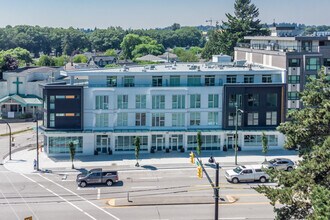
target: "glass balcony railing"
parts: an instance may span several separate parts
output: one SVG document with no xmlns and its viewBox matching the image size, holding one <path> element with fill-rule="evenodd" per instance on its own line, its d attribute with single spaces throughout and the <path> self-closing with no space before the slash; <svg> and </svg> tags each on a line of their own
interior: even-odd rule
<svg viewBox="0 0 330 220">
<path fill-rule="evenodd" d="M 241 48 L 246 48 L 258 50 L 278 51 L 283 52 L 319 52 L 321 47 L 323 46 L 309 46 L 311 47 L 305 46 L 284 46 L 276 44 L 255 44 L 243 43 L 239 43 L 235 46 Z"/>
</svg>

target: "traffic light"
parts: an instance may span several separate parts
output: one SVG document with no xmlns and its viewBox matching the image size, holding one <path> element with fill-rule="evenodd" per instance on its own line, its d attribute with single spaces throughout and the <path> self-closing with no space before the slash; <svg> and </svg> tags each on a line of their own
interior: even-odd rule
<svg viewBox="0 0 330 220">
<path fill-rule="evenodd" d="M 193 165 L 195 162 L 194 153 L 192 152 L 188 155 L 190 155 L 190 161 Z"/>
<path fill-rule="evenodd" d="M 199 179 L 200 177 L 200 180 L 203 176 L 203 171 L 201 166 L 198 166 L 197 169 L 197 175 Z"/>
</svg>

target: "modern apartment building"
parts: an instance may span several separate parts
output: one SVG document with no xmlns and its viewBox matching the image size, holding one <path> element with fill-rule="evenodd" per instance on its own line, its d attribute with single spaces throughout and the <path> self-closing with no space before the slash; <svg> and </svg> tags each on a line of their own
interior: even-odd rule
<svg viewBox="0 0 330 220">
<path fill-rule="evenodd" d="M 301 108 L 302 104 L 299 100 L 299 94 L 303 89 L 309 77 L 315 77 L 315 76 L 322 65 L 326 66 L 328 72 L 330 69 L 330 33 L 323 33 L 315 34 L 315 36 L 300 36 L 298 32 L 292 27 L 271 27 L 271 36 L 247 36 L 244 38 L 251 41 L 247 44 L 238 44 L 235 48 L 235 60 L 247 60 L 248 63 L 258 64 L 270 67 L 282 68 L 287 70 L 286 76 L 287 88 L 287 108 L 292 109 Z"/>
<path fill-rule="evenodd" d="M 202 150 L 222 151 L 224 144 L 230 149 L 234 146 L 236 120 L 238 127 L 238 144 L 243 150 L 256 149 L 261 149 L 261 136 L 264 131 L 268 137 L 270 148 L 282 148 L 284 141 L 284 136 L 274 129 L 284 120 L 285 98 L 284 70 L 254 66 L 250 68 L 241 67 L 224 66 L 213 64 L 184 64 L 141 66 L 127 68 L 74 70 L 61 72 L 70 79 L 70 83 L 66 85 L 57 85 L 49 84 L 44 87 L 44 124 L 45 150 L 49 155 L 62 154 L 69 154 L 68 143 L 72 140 L 76 145 L 78 153 L 86 155 L 97 154 L 134 152 L 134 137 L 141 136 L 141 151 L 147 152 L 156 151 L 181 151 L 182 147 L 186 151 L 195 149 L 197 145 L 196 136 L 198 131 L 202 131 Z M 85 78 L 84 83 L 76 78 Z M 236 110 L 236 105 L 243 113 Z"/>
</svg>

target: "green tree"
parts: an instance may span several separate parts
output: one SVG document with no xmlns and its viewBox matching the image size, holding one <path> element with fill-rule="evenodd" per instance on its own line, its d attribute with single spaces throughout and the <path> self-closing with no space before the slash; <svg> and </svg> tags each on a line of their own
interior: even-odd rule
<svg viewBox="0 0 330 220">
<path fill-rule="evenodd" d="M 264 194 L 270 199 L 275 211 L 277 215 L 277 219 L 329 219 L 329 201 L 330 179 L 330 80 L 329 75 L 325 74 L 325 69 L 323 68 L 316 79 L 311 79 L 310 83 L 306 85 L 305 89 L 301 94 L 301 98 L 304 108 L 294 111 L 289 114 L 289 120 L 279 126 L 278 130 L 285 134 L 286 138 L 285 147 L 292 149 L 298 149 L 302 159 L 299 163 L 296 169 L 291 172 L 272 170 L 268 171 L 273 181 L 277 182 L 278 187 L 272 187 L 262 186 L 257 188 L 257 191 Z M 282 203 L 282 206 L 275 206 L 276 202 Z"/>
<path fill-rule="evenodd" d="M 110 49 L 106 50 L 107 51 L 103 54 L 107 56 L 112 56 L 117 57 L 117 54 L 115 50 L 113 49 Z"/>
<path fill-rule="evenodd" d="M 76 151 L 76 150 L 75 146 L 73 142 L 70 142 L 69 145 L 70 157 L 72 164 L 72 169 L 74 169 L 74 163 L 73 163 Z"/>
<path fill-rule="evenodd" d="M 69 57 L 67 55 L 63 55 L 59 57 L 55 57 L 53 58 L 55 66 L 63 66 L 67 63 L 69 62 Z"/>
<path fill-rule="evenodd" d="M 139 35 L 133 34 L 127 34 L 124 38 L 121 44 L 120 45 L 122 49 L 123 54 L 125 59 L 132 59 L 133 57 L 132 53 L 136 46 L 142 43 L 142 41 Z"/>
<path fill-rule="evenodd" d="M 138 136 L 136 136 L 134 141 L 135 147 L 135 157 L 137 162 L 136 162 L 135 166 L 138 167 L 139 167 L 139 162 L 138 162 L 140 151 L 140 137 Z"/>
<path fill-rule="evenodd" d="M 196 150 L 198 155 L 200 156 L 201 154 L 202 148 L 201 150 L 202 144 L 202 140 L 201 131 L 198 131 L 197 134 L 197 138 L 196 136 L 197 142 L 197 146 Z"/>
<path fill-rule="evenodd" d="M 266 160 L 266 154 L 267 156 L 269 146 L 268 145 L 268 139 L 265 133 L 263 131 L 261 140 L 262 142 L 262 152 L 264 153 L 265 157 L 265 162 Z"/>
<path fill-rule="evenodd" d="M 73 58 L 73 62 L 76 63 L 87 63 L 88 59 L 85 55 L 81 54 L 77 54 L 79 55 L 75 55 Z"/>
<path fill-rule="evenodd" d="M 42 55 L 38 60 L 37 65 L 40 66 L 55 66 L 55 62 L 53 58 L 47 55 Z"/>
</svg>

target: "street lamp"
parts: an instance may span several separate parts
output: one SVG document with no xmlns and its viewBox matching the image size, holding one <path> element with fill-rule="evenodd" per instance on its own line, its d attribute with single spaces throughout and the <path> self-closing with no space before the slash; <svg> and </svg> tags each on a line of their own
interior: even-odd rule
<svg viewBox="0 0 330 220">
<path fill-rule="evenodd" d="M 238 143 L 238 114 L 240 111 L 241 115 L 244 111 L 238 108 L 237 103 L 235 107 L 236 109 L 236 116 L 235 131 L 235 165 L 237 165 L 237 159 Z"/>
<path fill-rule="evenodd" d="M 219 171 L 220 167 L 218 162 L 216 162 L 214 158 L 211 156 L 208 161 L 210 162 L 208 163 L 215 163 L 216 167 L 215 183 L 215 187 L 213 183 L 214 192 L 215 206 L 215 220 L 218 220 L 218 216 L 219 202 Z"/>
<path fill-rule="evenodd" d="M 9 160 L 11 160 L 11 149 L 12 145 L 11 141 L 12 141 L 11 135 L 12 135 L 11 131 L 11 127 L 7 121 L 3 120 L 2 121 L 6 123 L 9 129 Z"/>
<path fill-rule="evenodd" d="M 38 144 L 39 146 L 38 139 L 38 113 L 36 113 L 36 119 L 35 117 L 36 127 L 36 149 L 37 153 L 36 164 L 36 170 L 39 171 L 39 148 Z"/>
</svg>

